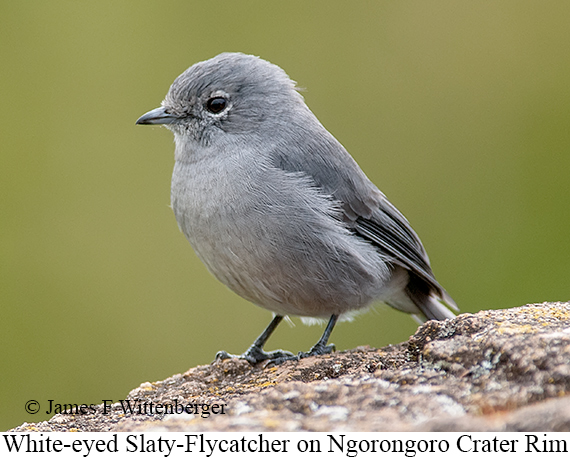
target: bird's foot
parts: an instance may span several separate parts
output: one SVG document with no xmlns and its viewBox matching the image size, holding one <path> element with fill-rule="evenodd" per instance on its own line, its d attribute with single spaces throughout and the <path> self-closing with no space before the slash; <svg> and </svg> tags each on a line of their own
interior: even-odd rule
<svg viewBox="0 0 570 457">
<path fill-rule="evenodd" d="M 231 358 L 243 359 L 254 365 L 264 361 L 270 361 L 271 364 L 277 365 L 288 360 L 298 360 L 297 356 L 288 351 L 278 350 L 267 352 L 256 346 L 251 346 L 244 354 L 238 355 L 229 354 L 227 351 L 221 351 L 216 354 L 215 362 Z"/>
<path fill-rule="evenodd" d="M 336 349 L 334 344 L 325 345 L 317 343 L 315 346 L 313 346 L 309 352 L 298 352 L 298 358 L 301 359 L 309 357 L 314 356 L 329 354 L 335 351 Z"/>
<path fill-rule="evenodd" d="M 267 361 L 267 364 L 272 366 L 281 364 L 287 361 L 298 361 L 301 359 L 313 356 L 329 354 L 335 351 L 336 349 L 334 344 L 327 345 L 317 344 L 308 352 L 299 352 L 297 356 L 288 351 L 278 350 L 267 352 L 255 346 L 250 347 L 244 354 L 238 355 L 230 354 L 225 351 L 221 351 L 216 354 L 215 362 L 227 359 L 242 359 L 248 361 L 250 364 L 255 365 L 261 362 Z"/>
</svg>

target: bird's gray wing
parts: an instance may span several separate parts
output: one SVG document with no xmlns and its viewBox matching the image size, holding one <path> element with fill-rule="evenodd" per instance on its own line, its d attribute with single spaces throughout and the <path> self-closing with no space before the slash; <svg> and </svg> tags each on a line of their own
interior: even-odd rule
<svg viewBox="0 0 570 457">
<path fill-rule="evenodd" d="M 287 171 L 304 173 L 311 177 L 316 185 L 341 204 L 344 220 L 355 233 L 377 246 L 388 262 L 403 267 L 417 277 L 452 307 L 456 305 L 435 278 L 431 269 L 428 257 L 419 238 L 403 215 L 397 210 L 368 178 L 340 143 L 324 128 L 320 135 L 306 135 L 301 142 L 296 141 L 286 143 L 301 145 L 299 150 L 277 147 L 274 151 L 275 165 Z"/>
</svg>

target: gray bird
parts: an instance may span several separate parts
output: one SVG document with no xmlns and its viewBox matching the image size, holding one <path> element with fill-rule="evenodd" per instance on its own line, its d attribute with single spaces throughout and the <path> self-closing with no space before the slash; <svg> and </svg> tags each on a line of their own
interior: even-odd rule
<svg viewBox="0 0 570 457">
<path fill-rule="evenodd" d="M 326 345 L 337 319 L 348 319 L 377 300 L 414 316 L 418 321 L 451 319 L 458 307 L 434 277 L 428 257 L 418 237 L 405 218 L 372 183 L 345 149 L 323 126 L 306 105 L 295 84 L 281 68 L 257 57 L 238 53 L 225 53 L 191 66 L 174 81 L 162 105 L 139 118 L 136 124 L 163 124 L 175 134 L 175 164 L 172 178 L 171 203 L 180 228 L 201 260 L 215 277 L 240 296 L 274 313 L 273 321 L 242 356 L 219 352 L 216 358 L 240 357 L 254 364 L 267 359 L 275 363 L 333 352 L 335 345 Z M 264 343 L 286 315 L 330 320 L 322 336 L 309 352 L 263 351 Z"/>
</svg>

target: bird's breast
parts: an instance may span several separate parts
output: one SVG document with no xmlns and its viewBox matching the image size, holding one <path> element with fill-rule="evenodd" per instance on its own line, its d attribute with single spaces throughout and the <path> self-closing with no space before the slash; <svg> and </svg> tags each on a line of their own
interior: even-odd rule
<svg viewBox="0 0 570 457">
<path fill-rule="evenodd" d="M 279 313 L 312 316 L 324 316 L 366 306 L 377 294 L 389 274 L 386 266 L 374 248 L 356 237 L 335 216 L 338 209 L 329 196 L 323 195 L 303 176 L 269 168 L 257 167 L 250 169 L 238 166 L 230 170 L 211 163 L 195 164 L 176 162 L 172 182 L 172 206 L 181 229 L 202 261 L 219 280 L 243 297 L 259 305 Z"/>
</svg>

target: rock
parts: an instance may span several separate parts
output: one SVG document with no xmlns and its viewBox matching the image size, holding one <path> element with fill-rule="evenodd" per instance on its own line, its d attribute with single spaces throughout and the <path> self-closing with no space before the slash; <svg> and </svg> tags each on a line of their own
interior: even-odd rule
<svg viewBox="0 0 570 457">
<path fill-rule="evenodd" d="M 512 309 L 483 311 L 476 314 L 463 314 L 451 320 L 426 322 L 407 342 L 379 349 L 360 347 L 353 350 L 286 363 L 276 367 L 252 366 L 241 360 L 227 360 L 195 368 L 162 381 L 141 384 L 126 397 L 140 412 L 125 413 L 120 404 L 97 406 L 91 414 L 57 414 L 50 421 L 16 427 L 16 431 L 307 431 L 570 431 L 570 359 L 570 303 L 541 303 Z M 177 406 L 179 413 L 186 404 L 190 414 L 164 413 L 165 405 Z"/>
</svg>

